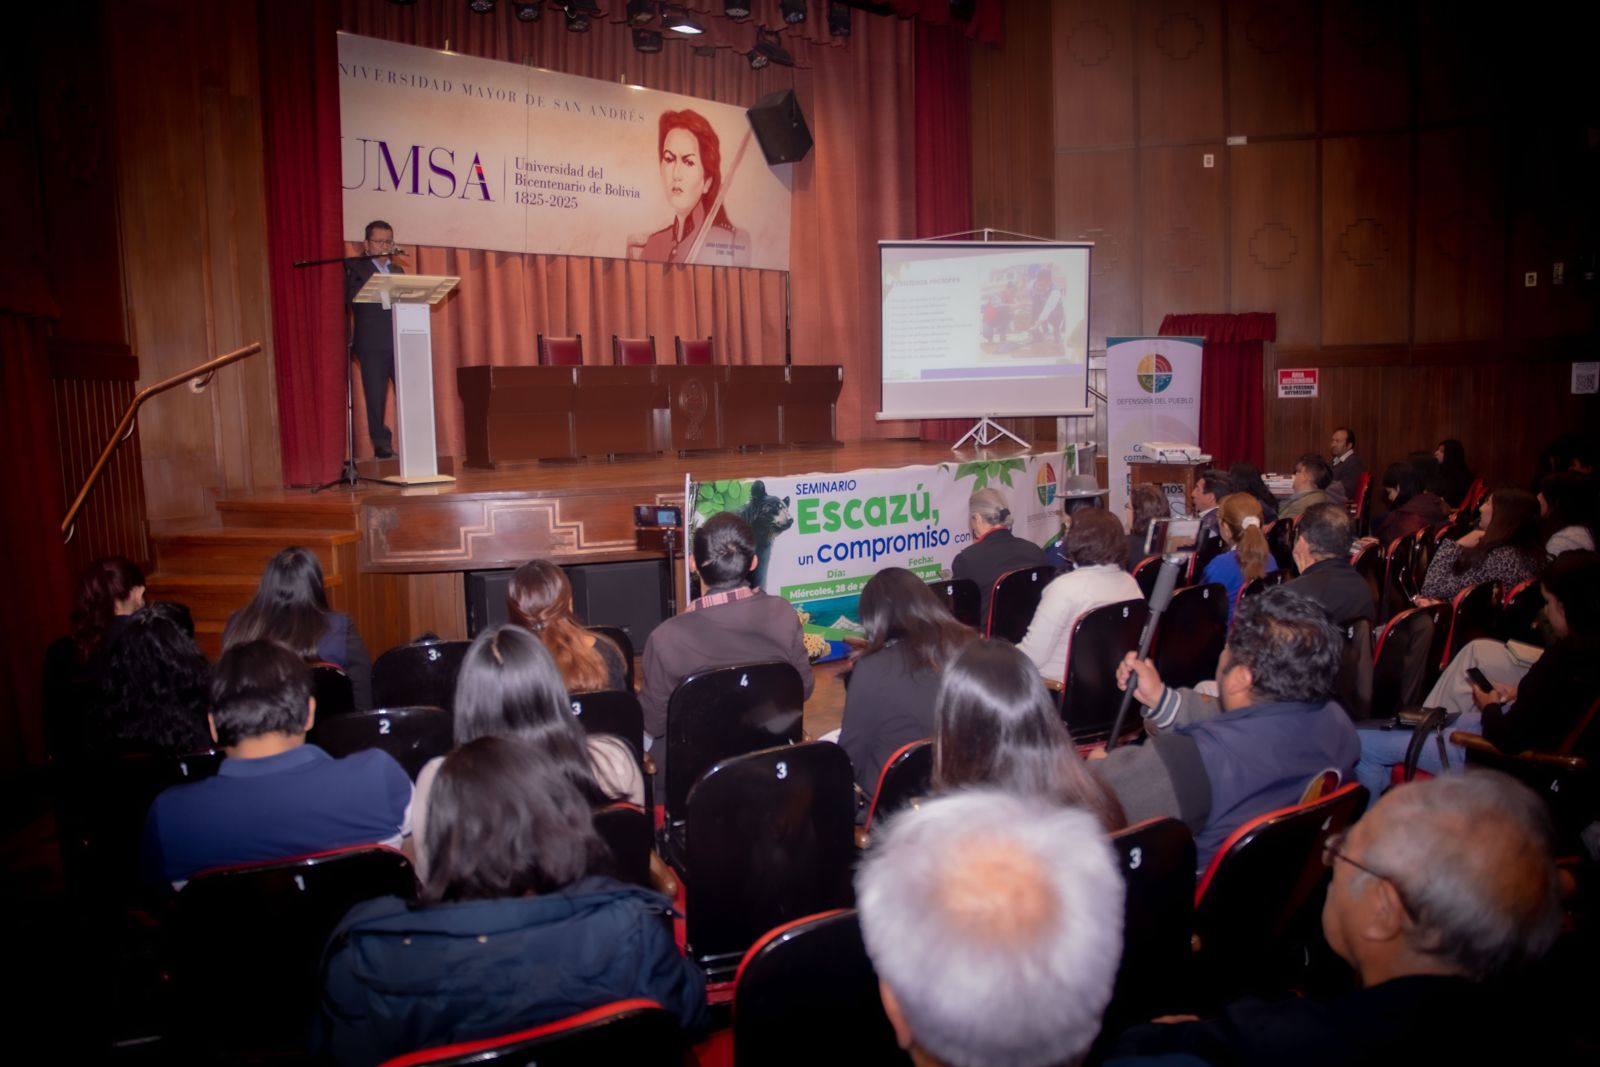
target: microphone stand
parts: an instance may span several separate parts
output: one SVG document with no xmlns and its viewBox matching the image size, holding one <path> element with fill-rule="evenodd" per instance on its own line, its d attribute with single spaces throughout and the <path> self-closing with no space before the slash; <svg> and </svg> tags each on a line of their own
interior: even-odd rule
<svg viewBox="0 0 1600 1067">
<path fill-rule="evenodd" d="M 1136 658 L 1140 660 L 1146 659 L 1158 628 L 1160 617 L 1170 604 L 1179 575 L 1186 567 L 1191 553 L 1173 552 L 1164 556 L 1149 602 L 1150 614 L 1142 631 Z M 1117 746 L 1138 685 L 1137 672 L 1129 676 L 1110 735 L 1105 744 L 1105 751 L 1110 752 Z"/>
<path fill-rule="evenodd" d="M 353 412 L 353 354 L 346 349 L 346 455 L 338 476 L 311 489 L 311 493 L 318 493 L 339 486 L 354 491 L 363 483 L 402 488 L 404 483 L 361 475 L 356 465 L 354 455 Z M 292 265 L 295 269 L 333 264 L 346 264 L 364 259 L 387 258 L 405 254 L 405 249 L 392 249 L 388 256 L 376 257 L 363 254 L 294 261 Z"/>
</svg>

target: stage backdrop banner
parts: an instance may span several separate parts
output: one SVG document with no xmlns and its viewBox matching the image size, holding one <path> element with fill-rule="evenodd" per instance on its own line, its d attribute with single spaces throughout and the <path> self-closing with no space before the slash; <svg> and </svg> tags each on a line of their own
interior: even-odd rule
<svg viewBox="0 0 1600 1067">
<path fill-rule="evenodd" d="M 1203 338 L 1165 337 L 1111 338 L 1107 339 L 1108 472 L 1109 488 L 1108 506 L 1121 518 L 1130 495 L 1129 465 L 1134 447 L 1144 442 L 1170 442 L 1195 446 L 1199 439 L 1202 353 Z"/>
<path fill-rule="evenodd" d="M 393 224 L 398 243 L 501 251 L 641 259 L 788 270 L 790 226 L 790 166 L 769 167 L 753 134 L 744 109 L 685 96 L 340 33 L 339 49 L 344 238 L 360 242 L 366 223 L 379 218 Z M 660 144 L 661 115 L 680 111 L 691 129 L 676 126 Z M 720 181 L 727 188 L 709 229 L 700 224 Z M 691 220 L 681 241 L 679 218 Z"/>
<path fill-rule="evenodd" d="M 1060 538 L 1059 490 L 1063 478 L 1076 472 L 1076 450 L 1070 445 L 1064 451 L 994 460 L 832 473 L 692 483 L 688 510 L 689 536 L 701 521 L 723 511 L 736 512 L 752 524 L 758 549 L 756 584 L 770 593 L 784 597 L 801 613 L 812 659 L 836 658 L 846 653 L 845 637 L 864 637 L 858 611 L 859 592 L 880 568 L 906 567 L 927 581 L 949 576 L 953 557 L 971 541 L 967 504 L 972 493 L 987 487 L 1001 490 L 1013 514 L 1014 533 L 1047 547 Z"/>
</svg>

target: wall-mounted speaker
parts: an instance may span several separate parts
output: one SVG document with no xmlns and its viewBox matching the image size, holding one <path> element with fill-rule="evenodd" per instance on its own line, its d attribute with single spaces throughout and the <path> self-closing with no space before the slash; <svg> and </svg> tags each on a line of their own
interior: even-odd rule
<svg viewBox="0 0 1600 1067">
<path fill-rule="evenodd" d="M 781 90 L 763 96 L 747 113 L 750 124 L 769 164 L 793 163 L 802 160 L 813 146 L 812 136 L 793 90 Z"/>
</svg>

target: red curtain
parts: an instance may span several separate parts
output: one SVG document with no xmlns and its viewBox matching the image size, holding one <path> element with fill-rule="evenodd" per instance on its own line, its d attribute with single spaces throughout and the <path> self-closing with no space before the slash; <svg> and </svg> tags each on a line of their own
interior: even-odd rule
<svg viewBox="0 0 1600 1067">
<path fill-rule="evenodd" d="M 1264 461 L 1264 410 L 1263 343 L 1275 341 L 1276 319 L 1273 313 L 1248 313 L 1240 314 L 1186 314 L 1165 316 L 1158 332 L 1164 336 L 1196 336 L 1204 338 L 1200 418 L 1200 444 L 1221 467 L 1245 460 L 1260 468 Z"/>
</svg>

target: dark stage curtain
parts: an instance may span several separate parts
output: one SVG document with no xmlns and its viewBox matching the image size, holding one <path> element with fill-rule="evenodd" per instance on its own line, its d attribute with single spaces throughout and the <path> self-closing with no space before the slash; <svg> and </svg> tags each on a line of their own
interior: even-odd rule
<svg viewBox="0 0 1600 1067">
<path fill-rule="evenodd" d="M 1264 414 L 1263 343 L 1275 340 L 1276 320 L 1273 313 L 1246 313 L 1242 314 L 1170 314 L 1164 317 L 1158 332 L 1164 336 L 1198 336 L 1204 338 L 1199 443 L 1222 467 L 1245 460 L 1260 468 L 1264 460 Z"/>
</svg>

